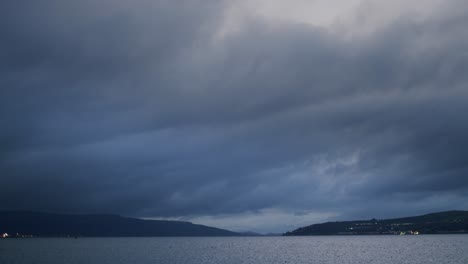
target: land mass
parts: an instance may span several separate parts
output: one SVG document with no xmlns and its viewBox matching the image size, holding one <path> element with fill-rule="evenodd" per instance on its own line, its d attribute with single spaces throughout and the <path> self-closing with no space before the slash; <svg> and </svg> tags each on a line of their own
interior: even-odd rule
<svg viewBox="0 0 468 264">
<path fill-rule="evenodd" d="M 146 220 L 134 218 L 124 217 L 117 215 L 80 215 L 58 214 L 33 212 L 5 211 L 0 213 L 0 234 L 7 233 L 11 236 L 16 236 L 16 234 L 31 236 L 54 237 L 64 237 L 68 236 L 75 237 L 141 237 L 164 236 L 238 236 L 240 234 L 226 230 L 202 225 L 193 224 L 189 222 L 157 220 Z"/>
<path fill-rule="evenodd" d="M 418 216 L 390 219 L 376 220 L 378 219 L 351 221 L 329 222 L 302 227 L 284 234 L 286 236 L 332 235 L 368 235 L 391 234 L 445 234 L 468 233 L 468 211 L 446 211 Z"/>
</svg>

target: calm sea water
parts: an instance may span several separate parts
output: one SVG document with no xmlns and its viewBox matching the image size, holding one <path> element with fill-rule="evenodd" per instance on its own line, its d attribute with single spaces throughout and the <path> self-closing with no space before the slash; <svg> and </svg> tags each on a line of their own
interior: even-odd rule
<svg viewBox="0 0 468 264">
<path fill-rule="evenodd" d="M 323 237 L 247 237 L 221 238 L 90 238 L 68 239 L 64 238 L 0 239 L 0 264 L 7 264 L 79 264 L 119 264 L 126 263 L 130 264 L 191 263 L 243 263 L 262 264 L 283 263 L 358 264 L 368 263 L 383 264 L 400 264 L 404 263 L 419 264 L 442 264 L 446 263 L 461 264 L 468 264 L 468 235 L 422 235 L 418 236 L 345 236 Z"/>
</svg>

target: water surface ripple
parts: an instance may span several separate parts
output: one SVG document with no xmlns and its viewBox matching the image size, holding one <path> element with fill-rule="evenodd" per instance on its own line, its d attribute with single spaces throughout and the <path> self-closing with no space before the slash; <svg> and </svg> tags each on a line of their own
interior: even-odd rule
<svg viewBox="0 0 468 264">
<path fill-rule="evenodd" d="M 0 240 L 0 264 L 7 264 L 110 264 L 160 264 L 223 263 L 227 264 L 250 263 L 254 264 L 295 263 L 339 264 L 361 264 L 365 263 L 386 264 L 432 264 L 468 264 L 468 235 L 422 235 L 418 236 L 345 236 L 293 237 L 265 237 L 167 238 L 81 238 L 77 239 L 63 238 L 1 239 Z"/>
</svg>

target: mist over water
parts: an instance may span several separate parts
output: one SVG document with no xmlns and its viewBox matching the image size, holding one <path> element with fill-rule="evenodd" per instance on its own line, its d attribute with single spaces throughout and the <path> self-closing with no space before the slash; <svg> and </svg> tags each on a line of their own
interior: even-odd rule
<svg viewBox="0 0 468 264">
<path fill-rule="evenodd" d="M 468 263 L 468 235 L 423 235 L 419 236 L 346 236 L 324 237 L 228 237 L 207 238 L 202 237 L 194 238 L 81 238 L 77 239 L 65 238 L 5 239 L 0 241 L 0 264 L 35 264 L 39 263 L 56 264 L 79 264 L 84 263 L 95 264 L 119 264 L 128 263 L 143 264 L 156 263 L 160 264 L 221 263 L 231 264 L 244 263 L 260 264 L 283 263 L 315 263 L 326 264 L 330 263 L 351 264 L 371 263 L 380 264 L 406 263 L 411 264 L 457 264 Z"/>
</svg>

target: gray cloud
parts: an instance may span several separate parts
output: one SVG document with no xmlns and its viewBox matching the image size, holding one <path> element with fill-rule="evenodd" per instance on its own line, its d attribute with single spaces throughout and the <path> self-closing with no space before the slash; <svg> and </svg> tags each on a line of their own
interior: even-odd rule
<svg viewBox="0 0 468 264">
<path fill-rule="evenodd" d="M 43 0 L 39 1 L 5 1 L 0 9 L 0 128 L 0 186 L 6 187 L 0 194 L 1 208 L 69 212 L 100 212 L 149 217 L 186 217 L 257 213 L 267 210 L 281 210 L 292 215 L 333 212 L 340 217 L 388 217 L 420 212 L 468 207 L 468 140 L 467 104 L 468 16 L 451 8 L 423 20 L 405 16 L 364 37 L 348 38 L 327 28 L 289 23 L 268 23 L 258 18 L 249 18 L 247 27 L 221 38 L 216 37 L 222 24 L 225 5 L 218 1 L 81 1 L 77 3 Z"/>
</svg>

